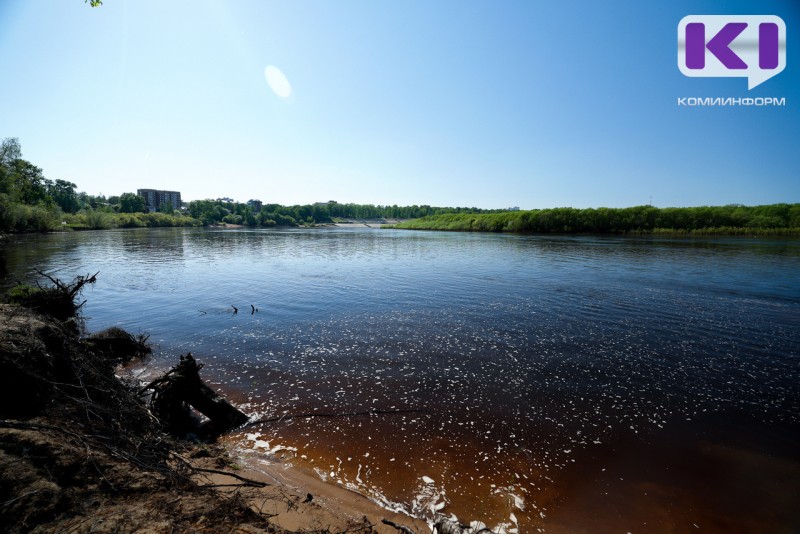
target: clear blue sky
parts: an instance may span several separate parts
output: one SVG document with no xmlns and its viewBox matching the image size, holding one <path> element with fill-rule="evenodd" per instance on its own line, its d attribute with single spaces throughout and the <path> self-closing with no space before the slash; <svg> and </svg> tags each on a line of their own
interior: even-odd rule
<svg viewBox="0 0 800 534">
<path fill-rule="evenodd" d="M 800 202 L 800 1 L 638 1 L 593 2 L 365 0 L 309 1 L 109 0 L 94 10 L 80 0 L 0 1 L 0 137 L 19 137 L 25 158 L 42 167 L 47 178 L 71 180 L 87 193 L 112 195 L 143 188 L 179 190 L 185 199 L 228 197 L 289 204 L 333 200 L 356 203 L 538 208 L 562 206 L 585 207 L 642 205 L 674 206 Z M 745 78 L 687 78 L 677 68 L 677 24 L 687 14 L 777 14 L 787 23 L 787 67 L 781 74 L 748 92 Z M 787 106 L 778 108 L 678 108 L 678 97 L 703 97 L 786 97 Z M 265 68 L 272 65 L 284 72 L 292 91 L 281 97 L 266 83 Z"/>
</svg>

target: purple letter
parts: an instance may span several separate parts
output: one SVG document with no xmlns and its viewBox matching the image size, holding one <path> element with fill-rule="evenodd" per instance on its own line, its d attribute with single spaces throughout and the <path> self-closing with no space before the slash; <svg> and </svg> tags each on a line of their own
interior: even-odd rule
<svg viewBox="0 0 800 534">
<path fill-rule="evenodd" d="M 777 68 L 779 60 L 779 32 L 778 25 L 774 23 L 761 23 L 759 26 L 759 67 L 762 69 L 773 69 Z"/>
<path fill-rule="evenodd" d="M 730 43 L 747 27 L 747 23 L 728 23 L 708 42 L 707 47 L 710 52 L 715 55 L 724 66 L 729 69 L 747 69 L 747 65 L 729 48 Z"/>
<path fill-rule="evenodd" d="M 705 66 L 705 27 L 703 23 L 688 23 L 685 28 L 686 36 L 686 52 L 685 59 L 687 68 L 692 69 L 703 69 Z"/>
</svg>

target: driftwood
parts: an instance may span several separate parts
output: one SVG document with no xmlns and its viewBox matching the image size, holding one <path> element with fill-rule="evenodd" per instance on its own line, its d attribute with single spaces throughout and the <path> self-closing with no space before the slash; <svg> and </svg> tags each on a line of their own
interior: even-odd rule
<svg viewBox="0 0 800 534">
<path fill-rule="evenodd" d="M 404 534 L 418 534 L 414 532 L 414 531 L 407 527 L 393 522 L 387 519 L 383 518 L 382 523 L 392 527 Z"/>
<path fill-rule="evenodd" d="M 497 534 L 488 528 L 484 527 L 477 529 L 467 525 L 461 525 L 460 523 L 446 519 L 441 519 L 435 523 L 432 532 L 438 534 Z"/>
<path fill-rule="evenodd" d="M 197 363 L 191 353 L 180 357 L 180 363 L 163 376 L 155 380 L 140 390 L 140 394 L 152 390 L 151 405 L 154 413 L 173 433 L 182 434 L 193 432 L 204 437 L 215 437 L 247 422 L 248 417 L 205 384 L 199 376 L 199 371 L 203 365 Z M 208 418 L 208 422 L 198 425 L 191 416 L 189 408 L 190 406 Z"/>
</svg>

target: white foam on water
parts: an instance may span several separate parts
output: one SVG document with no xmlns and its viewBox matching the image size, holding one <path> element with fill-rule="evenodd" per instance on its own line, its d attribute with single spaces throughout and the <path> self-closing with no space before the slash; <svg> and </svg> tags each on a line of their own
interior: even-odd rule
<svg viewBox="0 0 800 534">
<path fill-rule="evenodd" d="M 356 481 L 361 485 L 365 484 L 364 483 L 362 479 L 360 477 L 362 466 L 360 463 L 358 466 L 358 470 L 356 476 Z"/>
<path fill-rule="evenodd" d="M 328 476 L 327 472 L 317 467 L 312 468 L 317 474 L 323 482 L 327 481 Z"/>
<path fill-rule="evenodd" d="M 284 450 L 294 452 L 298 450 L 296 447 L 281 445 L 280 444 L 270 447 L 270 441 L 262 440 L 260 433 L 249 433 L 245 435 L 248 440 L 253 442 L 252 449 L 255 450 L 262 449 L 269 455 L 273 456 L 277 453 Z"/>
</svg>

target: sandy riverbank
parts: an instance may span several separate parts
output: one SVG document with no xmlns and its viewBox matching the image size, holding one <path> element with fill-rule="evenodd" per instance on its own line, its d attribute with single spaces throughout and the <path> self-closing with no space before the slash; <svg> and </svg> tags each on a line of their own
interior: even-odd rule
<svg viewBox="0 0 800 534">
<path fill-rule="evenodd" d="M 233 451 L 237 467 L 236 474 L 266 483 L 266 488 L 247 488 L 237 487 L 223 491 L 238 493 L 252 509 L 268 517 L 271 524 L 292 532 L 372 532 L 382 534 L 395 534 L 398 530 L 383 523 L 384 518 L 418 533 L 430 532 L 429 526 L 423 521 L 386 510 L 360 494 L 338 486 L 324 482 L 315 474 L 278 459 L 261 455 L 248 457 Z M 199 475 L 198 481 L 202 483 L 224 484 L 237 481 L 222 474 Z M 215 458 L 196 460 L 198 466 L 211 467 L 219 461 Z"/>
</svg>

